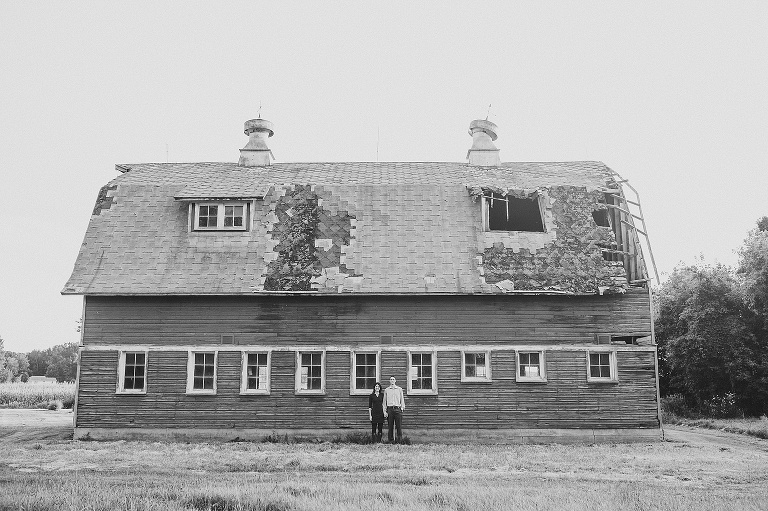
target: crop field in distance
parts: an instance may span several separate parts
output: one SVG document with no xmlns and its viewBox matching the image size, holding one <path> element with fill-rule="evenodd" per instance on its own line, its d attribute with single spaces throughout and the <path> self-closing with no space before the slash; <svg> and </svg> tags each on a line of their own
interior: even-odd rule
<svg viewBox="0 0 768 511">
<path fill-rule="evenodd" d="M 14 382 L 10 383 L 0 383 L 0 408 L 40 408 L 51 409 L 72 408 L 75 396 L 75 385 L 71 383 L 58 383 L 36 382 L 32 383 Z"/>
</svg>

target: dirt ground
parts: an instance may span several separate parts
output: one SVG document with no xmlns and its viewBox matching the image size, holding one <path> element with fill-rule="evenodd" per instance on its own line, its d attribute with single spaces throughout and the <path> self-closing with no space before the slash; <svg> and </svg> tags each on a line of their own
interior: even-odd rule
<svg viewBox="0 0 768 511">
<path fill-rule="evenodd" d="M 0 444 L 46 440 L 68 440 L 72 438 L 73 428 L 73 415 L 72 410 L 51 411 L 39 409 L 0 409 Z M 665 426 L 665 441 L 688 444 L 692 446 L 713 446 L 727 449 L 752 451 L 757 450 L 768 452 L 768 440 L 761 439 L 749 436 L 714 430 L 691 428 L 683 426 Z"/>
<path fill-rule="evenodd" d="M 55 411 L 39 409 L 0 409 L 0 445 L 45 440 L 68 440 L 72 438 L 73 432 L 73 415 L 72 410 Z"/>
</svg>

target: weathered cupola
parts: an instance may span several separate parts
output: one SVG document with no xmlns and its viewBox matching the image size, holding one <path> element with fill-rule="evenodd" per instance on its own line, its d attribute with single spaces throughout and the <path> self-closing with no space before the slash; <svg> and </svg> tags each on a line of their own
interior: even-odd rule
<svg viewBox="0 0 768 511">
<path fill-rule="evenodd" d="M 249 140 L 246 146 L 240 150 L 241 155 L 239 160 L 238 165 L 248 167 L 270 165 L 274 157 L 266 142 L 267 138 L 274 136 L 273 123 L 263 119 L 259 118 L 249 120 L 244 123 L 244 133 L 249 136 Z"/>
<path fill-rule="evenodd" d="M 496 166 L 500 165 L 499 149 L 493 143 L 497 138 L 497 125 L 487 120 L 474 120 L 470 123 L 469 132 L 473 139 L 472 147 L 468 150 L 467 157 L 470 165 L 485 166 Z"/>
</svg>

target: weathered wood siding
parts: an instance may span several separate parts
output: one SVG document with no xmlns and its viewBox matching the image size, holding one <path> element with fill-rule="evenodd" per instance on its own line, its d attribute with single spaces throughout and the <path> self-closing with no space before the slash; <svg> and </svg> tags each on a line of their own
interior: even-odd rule
<svg viewBox="0 0 768 511">
<path fill-rule="evenodd" d="M 380 346 L 382 381 L 395 374 L 400 385 L 406 388 L 407 345 L 492 345 L 492 383 L 461 383 L 461 358 L 459 350 L 437 351 L 438 395 L 406 396 L 405 428 L 434 429 L 469 428 L 633 428 L 658 426 L 653 351 L 627 351 L 617 346 L 618 383 L 587 383 L 586 351 L 568 348 L 594 343 L 594 332 L 641 336 L 650 332 L 647 292 L 621 296 L 576 298 L 570 297 L 346 297 L 317 299 L 312 297 L 176 298 L 88 298 L 80 373 L 77 426 L 87 428 L 259 428 L 264 429 L 367 428 L 367 396 L 350 396 L 350 352 L 341 347 Z M 326 395 L 318 396 L 294 395 L 295 351 L 271 351 L 271 395 L 240 395 L 241 353 L 236 349 L 267 344 L 271 346 L 326 346 Z M 171 347 L 218 344 L 221 334 L 234 334 L 239 346 L 220 346 L 216 395 L 186 395 L 187 353 Z M 119 346 L 149 345 L 146 395 L 116 395 Z M 515 381 L 515 345 L 538 345 L 558 348 L 546 352 L 547 383 L 519 383 Z M 382 344 L 381 335 L 393 335 L 391 344 Z"/>
<path fill-rule="evenodd" d="M 392 336 L 395 344 L 428 344 L 440 342 L 459 342 L 506 343 L 512 341 L 553 344 L 592 343 L 596 332 L 620 335 L 650 335 L 650 311 L 647 290 L 635 289 L 623 295 L 574 297 L 570 296 L 422 296 L 400 297 L 373 296 L 211 297 L 86 297 L 84 344 L 124 344 L 128 343 L 172 345 L 219 342 L 221 334 L 234 334 L 238 343 L 340 344 L 354 346 L 381 342 L 380 335 Z"/>
</svg>

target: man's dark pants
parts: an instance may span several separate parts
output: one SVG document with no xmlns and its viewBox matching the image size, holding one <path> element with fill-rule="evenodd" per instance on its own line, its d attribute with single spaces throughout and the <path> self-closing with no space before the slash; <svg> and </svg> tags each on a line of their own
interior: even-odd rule
<svg viewBox="0 0 768 511">
<path fill-rule="evenodd" d="M 395 427 L 397 432 L 397 440 L 399 443 L 402 439 L 402 411 L 400 407 L 389 406 L 387 408 L 388 418 L 388 440 L 391 444 L 394 440 L 393 435 Z"/>
</svg>

